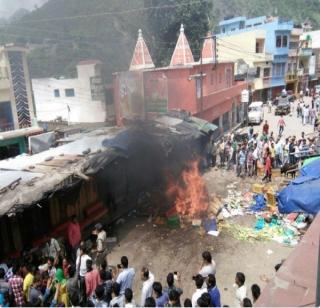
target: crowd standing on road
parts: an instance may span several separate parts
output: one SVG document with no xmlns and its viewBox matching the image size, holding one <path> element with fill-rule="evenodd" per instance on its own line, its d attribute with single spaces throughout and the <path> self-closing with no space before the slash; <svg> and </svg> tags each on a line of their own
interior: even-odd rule
<svg viewBox="0 0 320 308">
<path fill-rule="evenodd" d="M 108 266 L 107 259 L 107 236 L 100 223 L 96 224 L 93 234 L 95 235 L 95 245 L 91 245 L 82 241 L 80 227 L 76 217 L 72 217 L 68 227 L 68 249 L 63 249 L 57 240 L 52 237 L 48 242 L 47 249 L 39 260 L 35 255 L 26 257 L 14 263 L 9 262 L 0 264 L 0 306 L 4 307 L 19 306 L 17 307 L 28 306 L 39 307 L 43 306 L 54 307 L 82 306 L 97 307 L 182 307 L 222 307 L 220 291 L 216 277 L 217 267 L 209 251 L 203 251 L 202 256 L 202 264 L 199 268 L 199 272 L 189 279 L 183 277 L 183 273 L 175 272 L 168 272 L 165 284 L 159 281 L 148 267 L 144 267 L 139 270 L 139 277 L 136 277 L 136 269 L 129 266 L 128 256 L 122 256 L 117 266 Z M 251 285 L 251 294 L 245 285 L 246 279 L 244 273 L 240 272 L 235 274 L 234 295 L 234 303 L 228 303 L 235 307 L 248 307 L 260 297 L 260 287 L 256 284 Z M 135 279 L 141 279 L 141 295 L 138 300 L 133 291 L 133 284 Z M 194 283 L 194 293 L 185 295 L 181 285 L 187 283 Z"/>
<path fill-rule="evenodd" d="M 284 139 L 283 135 L 286 125 L 284 117 L 280 115 L 277 125 L 278 133 L 276 138 L 274 133 L 270 128 L 269 123 L 265 121 L 262 127 L 262 134 L 255 133 L 253 126 L 249 127 L 248 133 L 240 137 L 236 134 L 230 134 L 223 138 L 221 142 L 215 143 L 212 139 L 209 143 L 207 149 L 207 158 L 206 165 L 208 168 L 217 166 L 230 170 L 234 169 L 238 177 L 253 176 L 257 176 L 259 167 L 263 165 L 264 171 L 263 181 L 271 182 L 272 172 L 272 168 L 280 168 L 286 165 L 293 165 L 299 162 L 302 158 L 311 156 L 317 153 L 316 138 L 307 138 L 304 132 L 301 132 L 301 136 L 290 136 Z M 319 116 L 317 113 L 319 110 L 319 105 L 315 108 L 304 104 L 303 96 L 301 96 L 297 106 L 297 122 L 301 117 L 303 125 L 313 125 L 315 131 L 319 132 Z M 320 101 L 319 99 L 312 98 L 312 102 L 316 101 Z M 291 108 L 292 112 L 294 112 L 294 107 Z"/>
</svg>

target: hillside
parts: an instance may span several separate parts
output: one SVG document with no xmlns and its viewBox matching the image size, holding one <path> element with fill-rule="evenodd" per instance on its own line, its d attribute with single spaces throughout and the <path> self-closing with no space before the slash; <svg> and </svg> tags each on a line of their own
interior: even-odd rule
<svg viewBox="0 0 320 308">
<path fill-rule="evenodd" d="M 0 43 L 14 42 L 29 43 L 32 49 L 29 55 L 30 70 L 32 77 L 65 76 L 72 76 L 75 72 L 75 64 L 80 60 L 88 58 L 97 58 L 103 61 L 106 79 L 111 82 L 112 72 L 127 69 L 129 64 L 139 28 L 142 28 L 144 37 L 149 45 L 153 58 L 157 65 L 166 65 L 170 59 L 171 53 L 174 47 L 181 21 L 186 25 L 186 33 L 189 39 L 196 58 L 199 53 L 199 37 L 203 36 L 208 29 L 208 19 L 213 28 L 224 17 L 232 15 L 243 15 L 248 17 L 273 14 L 292 19 L 298 24 L 308 18 L 313 24 L 314 28 L 320 28 L 320 1 L 314 0 L 170 0 L 50 0 L 45 5 L 13 22 L 9 26 L 3 25 L 0 34 Z"/>
</svg>

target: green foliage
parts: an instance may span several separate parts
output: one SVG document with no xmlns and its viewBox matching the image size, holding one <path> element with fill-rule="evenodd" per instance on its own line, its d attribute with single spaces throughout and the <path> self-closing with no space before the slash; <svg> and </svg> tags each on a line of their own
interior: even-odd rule
<svg viewBox="0 0 320 308">
<path fill-rule="evenodd" d="M 92 58 L 100 59 L 104 64 L 105 75 L 110 82 L 112 78 L 112 72 L 128 69 L 137 37 L 137 32 L 140 27 L 146 41 L 156 66 L 168 65 L 178 36 L 181 22 L 185 25 L 185 32 L 197 61 L 200 50 L 200 38 L 204 36 L 209 28 L 214 28 L 220 20 L 227 16 L 233 15 L 237 16 L 241 15 L 251 17 L 263 15 L 276 15 L 292 19 L 299 24 L 308 18 L 312 22 L 315 30 L 320 24 L 320 0 L 314 0 L 148 0 L 51 0 L 42 7 L 26 15 L 14 20 L 9 26 L 2 23 L 0 34 L 0 43 L 18 42 L 23 43 L 29 43 L 32 49 L 29 55 L 29 61 L 30 71 L 33 78 L 56 76 L 73 76 L 75 72 L 75 65 L 81 60 Z M 165 8 L 169 5 L 176 7 Z M 79 15 L 83 17 L 72 18 Z"/>
<path fill-rule="evenodd" d="M 164 7 L 160 10 L 151 10 L 147 12 L 147 19 L 148 31 L 152 33 L 151 40 L 148 41 L 156 66 L 163 66 L 168 65 L 178 37 L 181 24 L 184 24 L 185 32 L 196 60 L 198 59 L 200 54 L 201 38 L 204 37 L 209 29 L 209 20 L 212 9 L 212 2 L 208 1 L 180 0 L 145 0 L 145 7 Z"/>
</svg>

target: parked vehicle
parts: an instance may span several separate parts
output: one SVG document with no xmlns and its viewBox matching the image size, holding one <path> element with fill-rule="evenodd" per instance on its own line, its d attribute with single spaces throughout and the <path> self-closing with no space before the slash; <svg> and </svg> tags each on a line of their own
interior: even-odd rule
<svg viewBox="0 0 320 308">
<path fill-rule="evenodd" d="M 315 93 L 316 95 L 320 95 L 320 85 L 316 85 L 315 88 Z"/>
<path fill-rule="evenodd" d="M 248 123 L 251 124 L 259 124 L 263 121 L 264 117 L 263 106 L 263 102 L 261 101 L 257 101 L 251 103 L 248 108 Z"/>
<path fill-rule="evenodd" d="M 275 110 L 275 115 L 286 115 L 290 113 L 290 103 L 288 97 L 279 97 L 277 106 Z"/>
<path fill-rule="evenodd" d="M 292 90 L 288 90 L 287 93 L 287 95 L 289 102 L 294 102 L 296 100 L 296 96 L 294 94 Z"/>
</svg>

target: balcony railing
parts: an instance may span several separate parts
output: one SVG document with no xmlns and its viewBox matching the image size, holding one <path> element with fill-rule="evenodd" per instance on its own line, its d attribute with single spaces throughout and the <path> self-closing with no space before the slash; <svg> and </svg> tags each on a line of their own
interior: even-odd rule
<svg viewBox="0 0 320 308">
<path fill-rule="evenodd" d="M 297 74 L 293 73 L 289 73 L 287 74 L 285 80 L 286 78 L 286 82 L 290 82 L 298 80 L 297 79 Z"/>
<path fill-rule="evenodd" d="M 312 48 L 301 48 L 299 54 L 300 56 L 304 57 L 308 57 L 312 56 Z"/>
</svg>

